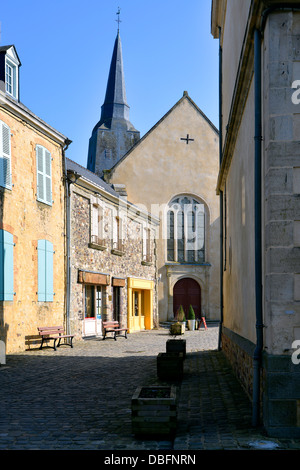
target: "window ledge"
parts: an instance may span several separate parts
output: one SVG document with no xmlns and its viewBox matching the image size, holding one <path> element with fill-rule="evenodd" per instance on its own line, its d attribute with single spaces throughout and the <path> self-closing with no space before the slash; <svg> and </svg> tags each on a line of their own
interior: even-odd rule
<svg viewBox="0 0 300 470">
<path fill-rule="evenodd" d="M 90 249 L 91 248 L 96 249 L 101 251 L 105 251 L 107 248 L 108 247 L 103 244 L 99 244 L 91 242 L 89 244 Z"/>
<path fill-rule="evenodd" d="M 143 266 L 152 266 L 153 264 L 153 262 L 152 261 L 148 261 L 142 260 L 141 263 Z"/>
<path fill-rule="evenodd" d="M 117 249 L 113 249 L 112 248 L 111 253 L 116 255 L 118 256 L 122 256 L 126 253 L 125 252 Z"/>
<path fill-rule="evenodd" d="M 206 266 L 210 267 L 211 265 L 210 263 L 206 262 L 199 263 L 197 262 L 173 262 L 167 261 L 169 262 L 165 262 L 165 265 L 175 266 L 182 265 L 193 265 L 202 266 Z"/>
</svg>

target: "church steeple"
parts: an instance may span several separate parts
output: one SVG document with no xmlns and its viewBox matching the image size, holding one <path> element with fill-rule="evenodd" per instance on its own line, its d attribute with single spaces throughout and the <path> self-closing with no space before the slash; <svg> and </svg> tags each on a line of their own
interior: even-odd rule
<svg viewBox="0 0 300 470">
<path fill-rule="evenodd" d="M 127 103 L 126 94 L 124 74 L 123 68 L 122 49 L 120 35 L 118 31 L 114 46 L 110 68 L 105 98 L 102 108 L 100 123 L 104 123 L 110 128 L 112 119 L 123 119 L 127 121 L 129 120 L 129 107 Z"/>
<path fill-rule="evenodd" d="M 93 129 L 89 144 L 89 148 L 87 168 L 102 177 L 104 169 L 109 169 L 117 163 L 120 159 L 136 142 L 140 137 L 140 133 L 133 126 L 129 120 L 129 107 L 127 103 L 123 65 L 122 50 L 119 28 L 120 20 L 118 16 L 118 30 L 114 45 L 104 102 L 101 108 L 101 115 L 100 120 Z"/>
</svg>

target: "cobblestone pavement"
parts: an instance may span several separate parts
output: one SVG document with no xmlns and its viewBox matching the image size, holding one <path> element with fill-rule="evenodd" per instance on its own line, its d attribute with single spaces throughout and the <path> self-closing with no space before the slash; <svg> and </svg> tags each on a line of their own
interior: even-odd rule
<svg viewBox="0 0 300 470">
<path fill-rule="evenodd" d="M 178 430 L 173 440 L 138 439 L 131 433 L 131 397 L 138 386 L 163 383 L 157 379 L 156 364 L 157 353 L 166 351 L 166 341 L 170 338 L 168 330 L 163 328 L 128 335 L 128 339 L 120 338 L 116 341 L 101 338 L 74 342 L 74 349 L 62 345 L 57 351 L 49 348 L 38 349 L 7 356 L 6 365 L 0 366 L 0 450 L 31 450 L 144 450 L 249 449 L 255 440 L 271 441 L 266 436 L 251 427 L 251 405 L 232 373 L 230 366 L 221 351 L 217 351 L 218 325 L 209 325 L 208 330 L 188 331 L 184 334 L 187 344 L 187 354 L 184 365 L 184 377 L 178 388 L 180 395 L 178 407 Z M 271 440 L 280 449 L 300 448 L 298 443 L 291 440 Z"/>
</svg>

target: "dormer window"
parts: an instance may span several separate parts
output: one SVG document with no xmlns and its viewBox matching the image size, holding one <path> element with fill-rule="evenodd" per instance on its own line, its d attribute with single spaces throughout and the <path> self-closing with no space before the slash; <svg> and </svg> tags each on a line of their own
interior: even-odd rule
<svg viewBox="0 0 300 470">
<path fill-rule="evenodd" d="M 17 70 L 16 65 L 13 64 L 10 60 L 6 59 L 6 92 L 15 98 L 17 98 L 17 92 L 16 94 L 17 88 Z"/>
<path fill-rule="evenodd" d="M 15 99 L 19 101 L 19 68 L 21 64 L 14 46 L 12 45 L 10 46 L 4 46 L 0 47 L 0 89 L 6 92 L 6 94 Z"/>
</svg>

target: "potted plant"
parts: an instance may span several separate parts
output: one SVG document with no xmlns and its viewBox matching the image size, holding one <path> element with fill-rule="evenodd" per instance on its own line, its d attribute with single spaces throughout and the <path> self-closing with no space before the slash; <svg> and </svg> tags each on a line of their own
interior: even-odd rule
<svg viewBox="0 0 300 470">
<path fill-rule="evenodd" d="M 174 434 L 176 430 L 177 420 L 177 403 L 176 388 L 174 385 L 168 386 L 163 386 L 153 385 L 155 386 L 138 387 L 135 392 L 131 400 L 132 420 L 132 431 L 136 436 L 143 435 L 150 435 L 154 436 L 165 435 L 169 436 Z"/>
<path fill-rule="evenodd" d="M 170 328 L 170 333 L 173 335 L 180 335 L 184 333 L 185 331 L 185 314 L 182 306 L 181 304 L 177 312 L 177 322 L 172 324 Z"/>
<path fill-rule="evenodd" d="M 195 315 L 194 310 L 192 306 L 192 305 L 189 306 L 188 317 L 188 326 L 189 330 L 193 331 L 195 328 Z"/>
</svg>

